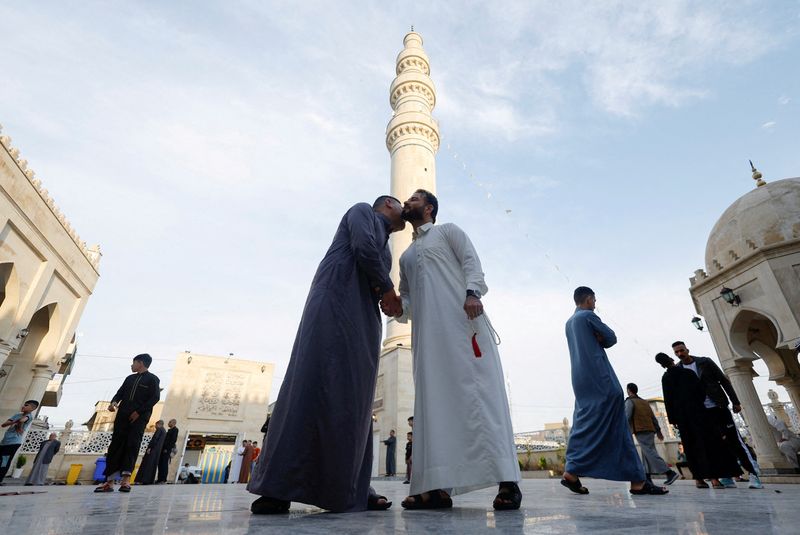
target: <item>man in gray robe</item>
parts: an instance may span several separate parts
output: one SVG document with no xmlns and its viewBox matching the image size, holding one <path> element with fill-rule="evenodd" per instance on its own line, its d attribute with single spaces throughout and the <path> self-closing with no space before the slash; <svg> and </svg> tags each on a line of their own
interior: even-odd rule
<svg viewBox="0 0 800 535">
<path fill-rule="evenodd" d="M 155 481 L 158 464 L 166 434 L 163 420 L 158 420 L 155 424 L 156 429 L 154 433 L 143 457 L 136 475 L 135 482 L 139 484 L 146 485 L 153 484 Z"/>
<path fill-rule="evenodd" d="M 56 433 L 50 433 L 48 440 L 42 442 L 34 461 L 33 467 L 25 483 L 26 487 L 35 485 L 39 486 L 45 484 L 46 479 L 50 463 L 59 450 L 61 443 L 57 439 Z"/>
<path fill-rule="evenodd" d="M 390 437 L 382 441 L 387 446 L 386 456 L 386 476 L 392 476 L 396 475 L 396 441 L 395 430 L 390 430 Z"/>
<path fill-rule="evenodd" d="M 393 197 L 381 196 L 371 205 L 362 202 L 350 208 L 342 218 L 333 240 L 314 277 L 297 333 L 289 364 L 271 417 L 262 456 L 265 461 L 257 464 L 247 488 L 251 493 L 262 496 L 250 505 L 253 514 L 287 513 L 291 500 L 337 512 L 345 512 L 387 508 L 390 503 L 371 492 L 369 484 L 372 466 L 372 407 L 377 375 L 382 323 L 378 306 L 380 301 L 396 315 L 402 306 L 390 278 L 391 257 L 387 243 L 390 233 L 404 228 L 401 203 Z"/>
</svg>

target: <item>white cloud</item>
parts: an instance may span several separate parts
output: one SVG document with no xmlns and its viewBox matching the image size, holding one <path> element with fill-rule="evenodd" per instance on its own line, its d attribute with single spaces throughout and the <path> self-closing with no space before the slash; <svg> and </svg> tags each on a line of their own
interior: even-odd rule
<svg viewBox="0 0 800 535">
<path fill-rule="evenodd" d="M 791 98 L 785 95 L 783 95 L 778 98 L 778 104 L 783 105 L 787 105 L 791 100 Z"/>
<path fill-rule="evenodd" d="M 776 121 L 767 121 L 761 125 L 761 129 L 768 131 L 769 131 L 773 130 L 776 125 Z"/>
</svg>

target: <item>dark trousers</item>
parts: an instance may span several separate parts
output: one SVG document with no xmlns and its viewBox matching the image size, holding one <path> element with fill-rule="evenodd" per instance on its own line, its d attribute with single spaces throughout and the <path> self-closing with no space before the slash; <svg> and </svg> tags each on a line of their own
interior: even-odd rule
<svg viewBox="0 0 800 535">
<path fill-rule="evenodd" d="M 104 475 L 109 476 L 118 471 L 123 475 L 131 474 L 135 466 L 144 433 L 150 414 L 143 414 L 134 422 L 129 422 L 129 414 L 118 413 L 115 419 L 112 437 L 106 457 L 107 461 Z"/>
<path fill-rule="evenodd" d="M 706 410 L 708 415 L 716 425 L 722 435 L 724 445 L 728 450 L 738 461 L 743 468 L 752 474 L 759 475 L 751 461 L 750 454 L 742 440 L 733 420 L 730 410 L 726 407 L 715 407 Z"/>
<path fill-rule="evenodd" d="M 158 471 L 157 482 L 166 482 L 169 469 L 170 455 L 171 451 L 163 450 L 161 453 L 158 464 Z"/>
<path fill-rule="evenodd" d="M 680 461 L 675 463 L 675 467 L 682 478 L 685 478 L 685 474 L 683 473 L 682 468 L 690 468 L 690 466 L 688 462 L 682 461 Z"/>
<path fill-rule="evenodd" d="M 4 445 L 0 446 L 0 483 L 2 482 L 7 473 L 11 468 L 12 458 L 21 445 L 22 444 L 14 444 L 10 445 Z"/>
</svg>

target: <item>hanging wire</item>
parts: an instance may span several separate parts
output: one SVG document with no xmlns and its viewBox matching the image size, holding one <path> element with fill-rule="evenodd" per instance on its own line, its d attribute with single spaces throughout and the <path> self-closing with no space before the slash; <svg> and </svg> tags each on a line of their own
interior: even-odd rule
<svg viewBox="0 0 800 535">
<path fill-rule="evenodd" d="M 490 189 L 491 184 L 477 179 L 471 169 L 453 148 L 451 144 L 447 141 L 444 145 L 448 154 L 450 154 L 461 174 L 471 183 L 485 194 L 488 201 L 495 207 L 500 209 L 506 220 L 514 223 L 518 231 L 523 235 L 526 240 L 533 243 L 534 248 L 544 252 L 545 249 L 544 245 L 531 237 L 530 232 L 526 232 L 521 222 L 516 218 L 511 209 L 501 205 L 500 200 L 496 198 L 493 199 L 493 195 Z M 543 252 L 542 255 L 550 267 L 563 278 L 565 285 L 571 292 L 573 284 L 570 276 L 549 253 Z M 647 354 L 653 354 L 647 346 L 641 342 L 634 336 L 630 340 Z M 603 315 L 609 321 L 614 324 L 618 323 L 614 316 L 603 310 Z"/>
</svg>

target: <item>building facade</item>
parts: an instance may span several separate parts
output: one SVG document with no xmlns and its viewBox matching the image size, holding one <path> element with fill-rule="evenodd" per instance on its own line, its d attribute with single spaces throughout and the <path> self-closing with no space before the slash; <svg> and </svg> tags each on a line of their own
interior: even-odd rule
<svg viewBox="0 0 800 535">
<path fill-rule="evenodd" d="M 4 418 L 16 412 L 26 399 L 39 400 L 42 406 L 58 406 L 62 385 L 72 369 L 77 349 L 75 333 L 78 323 L 99 278 L 98 268 L 101 255 L 98 246 L 88 248 L 65 217 L 7 136 L 0 136 L 0 414 Z"/>
<path fill-rule="evenodd" d="M 223 470 L 243 440 L 254 440 L 261 444 L 263 438 L 261 428 L 267 418 L 274 364 L 228 357 L 209 356 L 186 352 L 178 355 L 171 382 L 168 386 L 161 417 L 165 422 L 176 418 L 179 431 L 177 442 L 177 454 L 170 466 L 170 478 L 175 478 L 178 467 L 187 462 L 203 468 L 203 482 L 221 482 Z M 308 415 L 295 415 L 300 419 Z"/>
</svg>

